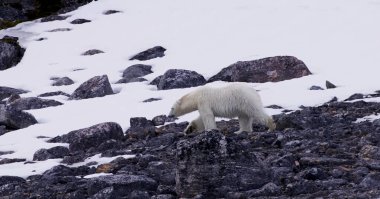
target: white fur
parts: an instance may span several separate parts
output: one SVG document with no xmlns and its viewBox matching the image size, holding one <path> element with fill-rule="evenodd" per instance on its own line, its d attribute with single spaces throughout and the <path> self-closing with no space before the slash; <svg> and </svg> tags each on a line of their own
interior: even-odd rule
<svg viewBox="0 0 380 199">
<path fill-rule="evenodd" d="M 267 125 L 272 131 L 275 127 L 272 118 L 265 113 L 260 97 L 254 88 L 252 88 L 245 84 L 239 83 L 232 83 L 227 86 L 220 88 L 216 88 L 205 86 L 199 88 L 194 91 L 187 94 L 177 101 L 173 106 L 170 115 L 173 115 L 177 117 L 188 113 L 197 110 L 199 111 L 200 115 L 197 119 L 193 120 L 186 129 L 185 132 L 194 130 L 198 131 L 216 129 L 215 117 L 220 117 L 231 118 L 238 117 L 240 126 L 238 133 L 245 131 L 249 132 L 252 131 L 252 122 Z"/>
</svg>

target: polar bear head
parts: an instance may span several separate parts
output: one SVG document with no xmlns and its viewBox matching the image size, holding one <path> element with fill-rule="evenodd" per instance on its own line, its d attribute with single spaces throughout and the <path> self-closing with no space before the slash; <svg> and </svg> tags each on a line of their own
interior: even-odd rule
<svg viewBox="0 0 380 199">
<path fill-rule="evenodd" d="M 190 93 L 182 97 L 174 103 L 169 114 L 169 116 L 176 117 L 178 117 L 186 114 L 197 110 L 197 100 L 196 95 L 192 94 L 194 93 Z"/>
<path fill-rule="evenodd" d="M 171 109 L 168 116 L 171 117 L 176 117 L 180 116 L 181 104 L 181 99 L 179 100 L 177 100 L 171 108 Z"/>
</svg>

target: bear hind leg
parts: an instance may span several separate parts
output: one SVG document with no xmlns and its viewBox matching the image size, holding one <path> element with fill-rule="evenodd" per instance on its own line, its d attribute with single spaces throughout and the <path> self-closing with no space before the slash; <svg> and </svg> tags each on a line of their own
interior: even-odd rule
<svg viewBox="0 0 380 199">
<path fill-rule="evenodd" d="M 206 130 L 216 129 L 216 126 L 215 117 L 212 111 L 211 110 L 206 108 L 207 109 L 201 109 L 199 110 L 200 114 L 200 116 L 203 122 L 204 128 Z"/>
</svg>

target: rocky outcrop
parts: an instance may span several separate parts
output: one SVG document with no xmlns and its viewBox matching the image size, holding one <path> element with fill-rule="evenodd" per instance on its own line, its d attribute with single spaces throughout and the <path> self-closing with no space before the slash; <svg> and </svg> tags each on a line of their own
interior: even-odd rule
<svg viewBox="0 0 380 199">
<path fill-rule="evenodd" d="M 52 1 L 32 0 L 3 0 L 0 5 L 0 29 L 11 27 L 16 25 L 21 22 L 49 16 L 67 12 L 74 10 L 80 6 L 90 2 L 93 0 L 56 0 Z"/>
<path fill-rule="evenodd" d="M 145 81 L 147 80 L 140 77 L 144 76 L 154 72 L 151 70 L 152 66 L 148 65 L 140 64 L 136 64 L 131 66 L 130 66 L 123 71 L 122 79 L 117 82 L 118 83 L 123 83 L 136 82 Z"/>
<path fill-rule="evenodd" d="M 33 156 L 33 161 L 41 161 L 49 159 L 63 158 L 65 156 L 69 155 L 69 149 L 65 147 L 61 146 L 57 146 L 49 149 L 41 149 L 35 152 Z"/>
<path fill-rule="evenodd" d="M 220 81 L 235 82 L 251 82 L 258 83 L 271 82 L 275 82 L 297 78 L 311 74 L 311 73 L 305 64 L 300 60 L 294 57 L 290 56 L 276 56 L 257 60 L 249 61 L 240 61 L 233 64 L 223 69 L 217 74 L 211 77 L 208 82 Z"/>
<path fill-rule="evenodd" d="M 104 76 L 96 76 L 88 80 L 80 85 L 72 94 L 69 99 L 74 100 L 85 99 L 97 97 L 102 97 L 107 95 L 114 94 L 109 81 L 107 75 L 102 75 Z"/>
<path fill-rule="evenodd" d="M 37 123 L 37 120 L 30 114 L 26 112 L 19 110 L 15 109 L 11 107 L 0 104 L 0 126 L 5 126 L 7 131 L 21 129 L 21 128 L 25 128 L 29 126 Z"/>
<path fill-rule="evenodd" d="M 130 58 L 130 60 L 135 60 L 144 61 L 156 58 L 165 56 L 164 52 L 167 50 L 161 46 L 154 46 L 156 47 L 151 48 L 137 54 Z"/>
<path fill-rule="evenodd" d="M 13 100 L 11 101 L 13 102 L 8 103 L 7 106 L 15 110 L 22 111 L 20 110 L 25 110 L 38 109 L 50 107 L 54 106 L 58 106 L 62 105 L 62 103 L 54 100 L 44 99 L 43 99 L 36 97 L 28 97 L 26 98 L 21 98 Z"/>
<path fill-rule="evenodd" d="M 27 91 L 19 89 L 18 89 L 7 87 L 0 86 L 0 101 L 13 95 L 16 95 L 26 93 Z"/>
<path fill-rule="evenodd" d="M 0 39 L 0 71 L 5 70 L 14 66 L 18 64 L 21 60 L 24 54 L 25 50 L 25 49 L 20 46 L 17 41 L 19 39 L 15 37 L 7 37 L 7 36 L 2 39 Z"/>
<path fill-rule="evenodd" d="M 166 71 L 164 75 L 161 77 L 159 82 L 157 86 L 158 90 L 166 90 L 170 89 L 183 88 L 194 87 L 206 84 L 206 82 L 205 78 L 201 75 L 194 71 L 179 69 L 171 69 L 167 71 Z"/>
</svg>

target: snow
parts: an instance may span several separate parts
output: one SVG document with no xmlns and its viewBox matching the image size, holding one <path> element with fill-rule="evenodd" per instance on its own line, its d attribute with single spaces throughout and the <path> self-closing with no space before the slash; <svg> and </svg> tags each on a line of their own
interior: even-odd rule
<svg viewBox="0 0 380 199">
<path fill-rule="evenodd" d="M 24 58 L 16 67 L 0 72 L 0 85 L 24 89 L 32 91 L 21 96 L 36 96 L 42 93 L 59 90 L 71 94 L 80 84 L 96 75 L 107 74 L 112 83 L 120 79 L 123 70 L 134 63 L 152 64 L 154 73 L 143 77 L 150 81 L 170 68 L 194 70 L 208 78 L 236 61 L 252 60 L 276 55 L 291 55 L 303 60 L 312 72 L 311 76 L 275 83 L 250 84 L 259 91 L 265 105 L 277 104 L 287 109 L 296 109 L 301 105 L 318 105 L 327 101 L 336 95 L 340 101 L 355 93 L 372 93 L 379 88 L 377 82 L 380 66 L 380 25 L 380 0 L 233 0 L 184 0 L 180 1 L 160 0 L 98 0 L 67 14 L 71 17 L 63 21 L 40 23 L 39 20 L 23 23 L 11 29 L 0 31 L 0 37 L 7 34 L 20 37 L 20 42 L 27 48 Z M 44 139 L 38 139 L 37 136 L 53 137 L 67 133 L 72 130 L 88 127 L 98 123 L 110 121 L 119 123 L 125 131 L 129 127 L 129 118 L 141 116 L 150 119 L 157 115 L 168 113 L 172 104 L 180 97 L 195 88 L 160 91 L 146 82 L 126 84 L 112 84 L 113 89 L 118 94 L 97 98 L 69 102 L 65 96 L 48 97 L 63 102 L 63 106 L 27 111 L 35 116 L 39 123 L 24 129 L 11 132 L 0 137 L 0 151 L 15 151 L 15 153 L 1 156 L 0 158 L 25 158 L 31 161 L 35 151 L 41 148 L 49 148 L 60 144 L 46 143 Z M 10 175 L 25 176 L 40 173 L 53 166 L 59 164 L 59 160 L 48 160 L 31 164 L 15 163 L 7 165 L 0 165 L 0 175 Z M 167 49 L 165 57 L 141 62 L 128 60 L 132 55 L 157 45 L 161 45 Z M 68 76 L 76 83 L 70 86 L 52 87 L 50 78 Z M 313 85 L 324 86 L 326 79 L 339 86 L 335 89 L 318 91 L 307 90 Z M 106 53 L 91 56 L 80 56 L 89 49 L 99 49 Z M 85 18 L 93 21 L 80 25 L 75 25 L 68 23 L 77 18 Z M 187 121 L 197 117 L 197 112 L 181 117 L 179 121 Z M 110 15 L 103 15 L 104 10 L 121 10 L 122 12 Z M 158 97 L 163 99 L 149 103 L 141 102 L 152 97 Z M 69 28 L 73 30 L 62 32 L 48 32 L 58 28 Z M 266 109 L 271 114 L 277 114 L 280 110 Z M 212 86 L 223 86 L 225 82 L 214 82 Z M 48 40 L 35 41 L 43 37 Z"/>
</svg>

